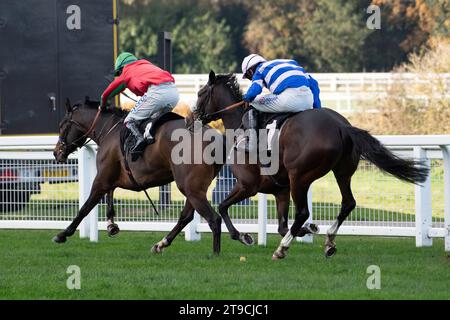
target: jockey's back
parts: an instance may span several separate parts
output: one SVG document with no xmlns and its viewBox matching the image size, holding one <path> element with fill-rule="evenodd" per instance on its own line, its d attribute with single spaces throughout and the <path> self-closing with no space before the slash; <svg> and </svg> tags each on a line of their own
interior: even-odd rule
<svg viewBox="0 0 450 320">
<path fill-rule="evenodd" d="M 317 81 L 308 74 L 295 60 L 283 59 L 277 59 L 262 63 L 258 66 L 252 80 L 252 84 L 247 92 L 246 97 L 249 101 L 261 93 L 264 87 L 268 88 L 271 93 L 277 95 L 289 88 L 297 88 L 305 86 L 311 89 L 314 97 L 314 107 L 320 107 L 321 105 L 319 97 L 319 87 Z"/>
</svg>

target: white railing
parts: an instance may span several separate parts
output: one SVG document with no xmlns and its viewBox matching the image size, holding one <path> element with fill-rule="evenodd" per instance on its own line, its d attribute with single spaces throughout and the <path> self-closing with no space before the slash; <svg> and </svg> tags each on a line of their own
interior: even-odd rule
<svg viewBox="0 0 450 320">
<path fill-rule="evenodd" d="M 431 136 L 382 136 L 376 137 L 397 154 L 403 157 L 412 157 L 425 161 L 432 170 L 429 178 L 422 186 L 412 186 L 381 174 L 371 165 L 363 161 L 353 178 L 353 189 L 358 206 L 340 229 L 338 234 L 393 236 L 411 236 L 416 238 L 416 246 L 431 246 L 433 237 L 445 237 L 445 250 L 450 251 L 450 136 L 436 135 Z M 95 144 L 91 144 L 70 156 L 68 164 L 59 171 L 66 171 L 62 176 L 67 178 L 73 170 L 78 169 L 78 181 L 57 183 L 58 177 L 41 174 L 56 166 L 51 152 L 57 140 L 57 136 L 25 136 L 15 137 L 1 136 L 0 141 L 0 181 L 1 185 L 0 196 L 0 228 L 23 228 L 56 229 L 65 228 L 88 196 L 95 173 Z M 171 203 L 160 203 L 161 217 L 151 215 L 151 208 L 141 194 L 119 190 L 115 192 L 117 219 L 122 230 L 168 231 L 174 226 L 182 207 L 184 198 L 172 183 Z M 258 233 L 258 244 L 266 245 L 266 233 L 277 233 L 277 225 L 273 196 L 260 194 L 255 198 L 236 205 L 230 211 L 230 215 L 239 231 Z M 309 206 L 313 216 L 309 219 L 319 225 L 323 234 L 336 217 L 340 204 L 339 192 L 331 176 L 326 176 L 313 184 L 309 194 Z M 105 203 L 100 203 L 80 225 L 80 237 L 88 237 L 93 241 L 98 241 L 98 230 L 105 230 Z M 222 171 L 221 175 L 213 184 L 215 188 L 208 193 L 215 206 L 231 190 L 233 179 L 228 171 Z M 186 240 L 199 240 L 202 232 L 210 232 L 208 225 L 196 214 L 195 219 L 184 230 Z M 5 182 L 8 177 L 4 171 L 31 172 L 30 168 L 40 168 L 40 173 L 30 173 L 20 186 L 16 179 L 14 190 L 9 190 L 11 185 Z M 33 193 L 30 197 L 4 197 L 14 191 L 19 194 Z M 158 197 L 158 190 L 148 189 L 152 197 Z M 35 185 L 38 181 L 40 193 L 36 193 Z M 308 236 L 303 241 L 312 241 L 312 237 Z"/>
<path fill-rule="evenodd" d="M 319 83 L 321 91 L 321 98 L 323 105 L 336 110 L 341 113 L 349 113 L 353 112 L 359 108 L 364 108 L 364 110 L 373 110 L 374 106 L 370 104 L 379 98 L 384 96 L 394 83 L 406 83 L 410 85 L 429 85 L 429 79 L 434 78 L 442 79 L 444 87 L 440 89 L 450 100 L 450 73 L 423 75 L 419 75 L 412 73 L 310 73 Z M 207 83 L 208 79 L 208 74 L 175 74 L 174 77 L 181 96 L 181 100 L 192 106 L 196 103 L 197 94 L 201 87 Z M 237 74 L 237 78 L 244 93 L 248 88 L 250 81 L 242 79 L 242 74 Z M 422 99 L 427 99 L 427 97 L 416 96 L 411 98 Z M 121 96 L 122 101 L 129 101 L 127 97 Z M 131 92 L 126 93 L 132 96 Z"/>
</svg>

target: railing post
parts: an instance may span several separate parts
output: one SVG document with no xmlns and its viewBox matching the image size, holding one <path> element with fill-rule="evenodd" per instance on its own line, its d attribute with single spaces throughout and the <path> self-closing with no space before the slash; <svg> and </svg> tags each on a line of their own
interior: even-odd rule
<svg viewBox="0 0 450 320">
<path fill-rule="evenodd" d="M 313 213 L 312 206 L 312 185 L 311 185 L 308 191 L 307 197 L 308 209 L 310 213 L 310 214 L 306 222 L 307 223 L 312 223 L 312 217 Z M 313 243 L 313 235 L 311 234 L 309 234 L 302 237 L 296 237 L 297 241 L 305 243 Z"/>
<path fill-rule="evenodd" d="M 267 244 L 267 195 L 262 193 L 258 193 L 258 245 L 266 246 Z"/>
<path fill-rule="evenodd" d="M 90 237 L 89 237 L 91 242 L 98 242 L 98 205 L 93 208 L 88 217 L 89 219 L 90 228 L 89 233 L 90 231 Z M 89 163 L 91 179 L 91 187 L 97 173 L 96 160 L 96 153 L 93 147 L 91 146 L 86 146 L 86 147 L 89 151 L 90 154 L 89 159 Z"/>
<path fill-rule="evenodd" d="M 444 164 L 444 225 L 446 230 L 445 239 L 444 238 L 445 244 L 445 251 L 450 251 L 450 146 L 440 146 L 443 154 Z"/>
<path fill-rule="evenodd" d="M 88 199 L 94 178 L 96 174 L 95 152 L 92 147 L 87 146 L 79 150 L 78 163 L 79 192 L 79 208 L 81 208 Z M 80 238 L 85 238 L 89 237 L 91 241 L 96 242 L 98 241 L 98 206 L 95 206 L 91 211 L 89 215 L 84 219 L 80 225 Z"/>
<path fill-rule="evenodd" d="M 415 209 L 416 217 L 415 215 L 416 233 L 416 247 L 432 246 L 432 239 L 429 235 L 429 232 L 432 226 L 432 218 L 431 195 L 431 183 L 430 176 L 428 176 L 425 182 L 421 185 L 415 185 Z M 429 169 L 430 167 L 430 160 L 426 158 L 426 153 L 424 149 L 420 147 L 414 147 L 414 158 L 424 162 Z"/>
<path fill-rule="evenodd" d="M 197 241 L 201 240 L 201 233 L 197 231 L 197 227 L 201 220 L 199 214 L 195 210 L 193 219 L 185 228 L 185 240 L 188 241 Z"/>
</svg>

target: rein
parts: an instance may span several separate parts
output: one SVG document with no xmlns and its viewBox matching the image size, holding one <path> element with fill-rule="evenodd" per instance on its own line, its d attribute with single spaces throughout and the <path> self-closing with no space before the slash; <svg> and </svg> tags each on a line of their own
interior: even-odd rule
<svg viewBox="0 0 450 320">
<path fill-rule="evenodd" d="M 99 118 L 101 111 L 102 110 L 98 110 L 92 123 L 90 127 L 87 131 L 86 133 L 85 133 L 80 137 L 73 141 L 70 145 L 74 145 L 79 148 L 81 148 L 88 144 L 92 139 L 93 138 L 90 138 L 84 143 L 80 146 L 75 143 L 83 139 L 88 138 L 89 135 L 93 130 Z M 81 125 L 76 121 L 72 119 L 70 119 L 70 122 L 73 123 L 79 127 L 82 128 L 84 127 Z"/>
<path fill-rule="evenodd" d="M 234 104 L 228 106 L 218 111 L 214 112 L 210 114 L 203 114 L 201 118 L 202 118 L 202 120 L 208 121 L 208 122 L 219 119 L 221 114 L 222 114 L 227 111 L 234 109 L 241 106 L 245 104 L 245 101 L 241 101 Z"/>
</svg>

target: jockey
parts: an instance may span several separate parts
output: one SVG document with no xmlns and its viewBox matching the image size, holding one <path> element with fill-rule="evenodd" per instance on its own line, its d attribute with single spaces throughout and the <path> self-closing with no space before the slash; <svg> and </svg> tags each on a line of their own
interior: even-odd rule
<svg viewBox="0 0 450 320">
<path fill-rule="evenodd" d="M 318 82 L 314 79 L 294 60 L 277 59 L 277 60 L 268 61 L 258 54 L 251 54 L 243 59 L 242 66 L 243 78 L 251 80 L 252 84 L 243 98 L 244 101 L 250 103 L 253 108 L 249 108 L 244 126 L 245 129 L 257 129 L 256 113 L 255 109 L 261 112 L 271 113 L 298 112 L 315 108 L 321 108 L 321 102 L 319 96 L 319 91 Z M 246 150 L 254 150 L 256 141 L 249 140 L 252 146 L 246 146 Z M 261 94 L 264 86 L 269 90 L 271 94 Z"/>
<path fill-rule="evenodd" d="M 125 126 L 129 129 L 134 136 L 136 141 L 135 145 L 131 148 L 131 153 L 139 153 L 145 143 L 145 140 L 139 129 L 139 122 L 149 118 L 155 113 L 163 109 L 168 108 L 173 109 L 177 104 L 179 100 L 179 94 L 174 82 L 173 76 L 168 72 L 159 68 L 148 61 L 143 59 L 138 60 L 132 53 L 124 52 L 117 57 L 115 65 L 115 74 L 116 78 L 106 89 L 101 96 L 100 109 L 105 110 L 107 101 L 127 88 L 136 95 L 141 97 L 124 121 Z M 154 138 L 150 136 L 146 139 L 151 140 Z"/>
</svg>

